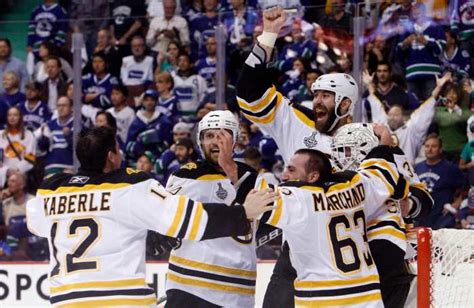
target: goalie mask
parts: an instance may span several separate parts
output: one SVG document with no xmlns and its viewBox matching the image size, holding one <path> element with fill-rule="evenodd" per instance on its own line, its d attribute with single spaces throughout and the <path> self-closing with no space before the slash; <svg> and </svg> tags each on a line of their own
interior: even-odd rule
<svg viewBox="0 0 474 308">
<path fill-rule="evenodd" d="M 379 139 L 374 133 L 372 125 L 364 123 L 351 123 L 343 126 L 338 129 L 333 137 L 331 148 L 331 154 L 333 162 L 333 166 L 339 171 L 350 170 L 356 170 L 362 161 L 373 148 L 379 145 Z"/>
<path fill-rule="evenodd" d="M 201 120 L 198 125 L 198 129 L 197 138 L 199 147 L 202 153 L 201 140 L 202 131 L 203 132 L 208 129 L 223 129 L 230 130 L 232 134 L 234 144 L 236 143 L 239 133 L 239 124 L 236 118 L 232 112 L 227 110 L 215 110 L 217 111 L 212 111 L 205 115 Z"/>
<path fill-rule="evenodd" d="M 356 82 L 353 77 L 347 74 L 343 73 L 335 73 L 331 74 L 325 74 L 319 77 L 311 86 L 311 91 L 314 93 L 319 90 L 332 92 L 335 96 L 335 110 L 334 110 L 336 119 L 334 121 L 331 125 L 328 131 L 332 131 L 336 126 L 340 119 L 348 116 L 352 114 L 356 103 L 358 99 L 359 91 L 358 86 Z M 339 114 L 339 107 L 341 103 L 344 98 L 347 98 L 351 100 L 351 104 L 347 113 L 343 115 Z"/>
</svg>

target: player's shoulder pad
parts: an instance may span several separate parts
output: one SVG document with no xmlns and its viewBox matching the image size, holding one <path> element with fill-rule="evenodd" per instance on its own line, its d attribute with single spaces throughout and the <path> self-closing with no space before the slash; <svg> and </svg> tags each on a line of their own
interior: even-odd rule
<svg viewBox="0 0 474 308">
<path fill-rule="evenodd" d="M 246 172 L 250 172 L 257 173 L 257 171 L 256 170 L 245 163 L 239 161 L 235 161 L 236 165 L 237 163 L 239 177 L 245 173 Z"/>
<path fill-rule="evenodd" d="M 402 149 L 398 146 L 393 146 L 392 148 L 391 146 L 392 153 L 395 155 L 405 155 L 405 154 Z"/>
<path fill-rule="evenodd" d="M 302 105 L 303 104 L 295 103 L 291 102 L 290 105 L 292 107 L 303 114 L 309 121 L 314 122 L 314 115 L 312 110 Z"/>
<path fill-rule="evenodd" d="M 218 171 L 215 167 L 208 163 L 201 161 L 191 162 L 184 165 L 177 171 L 173 175 L 180 178 L 198 180 L 211 179 L 215 179 L 219 177 L 225 178 L 226 177 L 223 173 Z"/>
<path fill-rule="evenodd" d="M 134 184 L 142 182 L 147 180 L 152 179 L 151 175 L 145 172 L 135 169 L 127 167 L 127 168 L 118 169 L 118 170 L 110 172 L 111 173 L 104 174 L 103 181 L 110 183 L 121 183 Z"/>
<path fill-rule="evenodd" d="M 393 151 L 391 146 L 383 145 L 379 145 L 371 150 L 364 160 L 373 159 L 383 159 L 394 164 Z"/>
<path fill-rule="evenodd" d="M 60 187 L 66 185 L 74 175 L 66 173 L 55 173 L 57 174 L 52 174 L 45 177 L 41 184 L 40 184 L 38 189 L 40 190 L 44 189 L 45 190 L 55 190 Z"/>
</svg>

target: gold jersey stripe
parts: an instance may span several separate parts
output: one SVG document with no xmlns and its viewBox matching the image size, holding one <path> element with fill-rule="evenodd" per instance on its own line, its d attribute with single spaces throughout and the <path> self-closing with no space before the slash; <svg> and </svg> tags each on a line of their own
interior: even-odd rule
<svg viewBox="0 0 474 308">
<path fill-rule="evenodd" d="M 382 181 L 386 187 L 389 192 L 389 195 L 393 195 L 394 191 L 394 187 L 389 183 L 387 181 L 383 174 L 378 170 L 372 169 L 368 169 L 363 171 L 370 173 L 375 176 L 382 180 Z"/>
<path fill-rule="evenodd" d="M 382 235 L 386 235 L 396 237 L 404 241 L 406 241 L 406 235 L 403 231 L 398 230 L 391 226 L 385 226 L 378 229 L 374 229 L 367 232 L 367 235 L 369 240 L 377 236 Z"/>
<path fill-rule="evenodd" d="M 220 273 L 237 276 L 253 278 L 256 278 L 256 271 L 252 271 L 232 268 L 204 263 L 179 257 L 175 255 L 171 255 L 168 262 L 171 262 L 182 265 L 207 271 L 209 272 Z"/>
<path fill-rule="evenodd" d="M 244 116 L 251 121 L 257 123 L 263 124 L 267 124 L 273 121 L 275 117 L 277 109 L 278 109 L 280 102 L 281 104 L 282 95 L 279 93 L 277 93 L 277 101 L 274 108 L 272 110 L 268 115 L 261 117 L 257 117 L 248 115 L 244 113 Z"/>
<path fill-rule="evenodd" d="M 186 198 L 180 195 L 178 203 L 178 207 L 172 223 L 170 227 L 166 233 L 167 236 L 174 237 L 182 218 L 184 211 L 185 206 Z"/>
<path fill-rule="evenodd" d="M 294 285 L 295 289 L 316 288 L 325 287 L 344 286 L 360 284 L 364 284 L 368 283 L 379 282 L 379 275 L 370 275 L 365 277 L 353 279 L 343 280 L 339 280 L 317 281 L 295 281 Z"/>
<path fill-rule="evenodd" d="M 55 307 L 73 308 L 96 307 L 122 306 L 145 306 L 156 305 L 157 298 L 153 295 L 152 297 L 140 298 L 118 298 L 114 297 L 113 299 L 106 299 L 85 301 L 81 301 L 70 303 L 65 304 L 53 305 Z"/>
<path fill-rule="evenodd" d="M 315 129 L 315 125 L 314 121 L 307 117 L 304 113 L 297 109 L 293 107 L 292 106 L 292 111 L 294 112 L 297 117 L 298 118 L 305 124 L 309 127 L 313 129 Z"/>
<path fill-rule="evenodd" d="M 277 225 L 279 222 L 282 212 L 282 198 L 280 197 L 276 202 L 276 208 L 273 212 L 269 220 L 268 224 L 272 225 L 273 226 L 277 226 Z"/>
<path fill-rule="evenodd" d="M 260 110 L 265 108 L 273 99 L 275 95 L 276 91 L 276 90 L 275 86 L 273 86 L 267 90 L 260 99 L 256 100 L 261 102 L 252 105 L 248 103 L 244 100 L 238 97 L 237 98 L 238 103 L 240 107 L 249 111 L 257 112 Z"/>
<path fill-rule="evenodd" d="M 327 192 L 328 194 L 334 191 L 339 192 L 339 191 L 347 189 L 351 187 L 355 187 L 356 185 L 360 180 L 360 175 L 358 174 L 356 174 L 351 180 L 350 182 L 340 183 L 335 184 L 330 186 Z"/>
<path fill-rule="evenodd" d="M 196 239 L 200 224 L 203 211 L 203 206 L 201 202 L 196 202 L 195 205 L 195 212 L 192 225 L 191 230 L 189 237 L 189 240 L 194 240 Z"/>
<path fill-rule="evenodd" d="M 313 191 L 320 192 L 324 192 L 324 189 L 320 187 L 310 186 L 308 186 L 304 185 L 306 186 L 302 186 L 299 188 L 308 190 Z"/>
<path fill-rule="evenodd" d="M 398 182 L 399 175 L 395 169 L 386 161 L 381 159 L 368 159 L 370 160 L 363 161 L 360 166 L 360 168 L 366 168 L 375 165 L 380 168 L 385 169 L 390 173 L 392 177 L 394 182 Z"/>
<path fill-rule="evenodd" d="M 60 187 L 54 190 L 42 189 L 38 189 L 37 193 L 40 195 L 46 195 L 66 193 L 82 192 L 86 191 L 97 190 L 112 190 L 127 187 L 133 185 L 129 183 L 104 183 L 102 184 L 91 184 L 85 185 L 81 187 Z"/>
<path fill-rule="evenodd" d="M 217 180 L 222 180 L 229 179 L 225 176 L 220 174 L 206 174 L 208 175 L 204 175 L 197 178 L 196 180 L 208 181 Z"/>
<path fill-rule="evenodd" d="M 255 288 L 249 288 L 249 289 L 221 284 L 208 282 L 203 281 L 189 278 L 180 277 L 171 273 L 167 273 L 167 279 L 181 284 L 204 288 L 221 291 L 228 292 L 236 293 L 253 296 L 255 293 Z"/>
<path fill-rule="evenodd" d="M 380 220 L 378 219 L 372 220 L 367 223 L 367 227 L 370 227 L 382 222 L 387 221 L 393 221 L 397 223 L 398 225 L 402 225 L 401 219 L 400 217 L 396 215 L 391 215 L 393 216 L 390 216 Z"/>
<path fill-rule="evenodd" d="M 358 304 L 372 301 L 381 300 L 381 295 L 379 291 L 377 293 L 359 296 L 343 298 L 344 299 L 338 299 L 316 300 L 302 300 L 295 298 L 295 307 L 314 307 L 337 306 L 342 306 Z"/>
<path fill-rule="evenodd" d="M 144 278 L 138 278 L 136 279 L 117 280 L 107 281 L 99 281 L 76 283 L 72 284 L 68 284 L 56 287 L 50 287 L 50 294 L 60 293 L 72 290 L 81 289 L 105 288 L 131 287 L 137 287 L 135 286 L 146 287 L 147 285 Z"/>
</svg>

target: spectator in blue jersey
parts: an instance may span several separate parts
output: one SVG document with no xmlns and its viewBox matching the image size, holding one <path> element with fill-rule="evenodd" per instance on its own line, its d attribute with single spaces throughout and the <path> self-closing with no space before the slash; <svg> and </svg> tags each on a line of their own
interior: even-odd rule
<svg viewBox="0 0 474 308">
<path fill-rule="evenodd" d="M 0 80 L 3 80 L 3 74 L 6 72 L 11 71 L 15 72 L 20 80 L 20 90 L 24 91 L 24 87 L 28 80 L 28 74 L 25 63 L 19 59 L 13 56 L 12 57 L 12 52 L 11 43 L 9 39 L 5 38 L 0 38 Z M 4 92 L 3 84 L 0 83 L 0 95 Z"/>
<path fill-rule="evenodd" d="M 228 37 L 228 41 L 231 45 L 235 46 L 239 44 L 243 41 L 248 40 L 252 38 L 253 31 L 258 22 L 258 17 L 257 13 L 253 10 L 247 8 L 245 4 L 245 0 L 231 0 L 231 11 L 227 11 L 223 13 L 223 22 L 227 32 Z"/>
<path fill-rule="evenodd" d="M 156 75 L 155 87 L 159 94 L 157 108 L 162 109 L 165 114 L 172 120 L 173 125 L 178 122 L 180 114 L 178 108 L 179 102 L 173 91 L 174 85 L 174 81 L 170 73 L 166 72 L 163 72 Z"/>
<path fill-rule="evenodd" d="M 92 59 L 92 68 L 93 72 L 82 77 L 82 82 L 83 99 L 85 104 L 90 104 L 92 107 L 104 110 L 111 107 L 111 95 L 112 87 L 119 84 L 118 79 L 109 73 L 109 65 L 107 62 L 107 58 L 103 52 L 93 54 Z"/>
<path fill-rule="evenodd" d="M 66 35 L 68 31 L 68 15 L 64 8 L 58 4 L 57 4 L 55 0 L 44 0 L 42 5 L 35 7 L 31 14 L 28 27 L 28 35 L 27 48 L 29 52 L 33 52 L 37 58 L 39 46 L 43 41 L 51 40 L 56 46 L 60 47 L 64 46 L 66 39 Z"/>
<path fill-rule="evenodd" d="M 198 158 L 196 150 L 193 141 L 189 138 L 181 138 L 176 141 L 173 145 L 162 154 L 160 158 L 155 161 L 155 170 L 159 181 L 165 185 L 167 183 L 169 176 L 180 169 L 184 165 L 190 162 L 194 161 Z"/>
<path fill-rule="evenodd" d="M 145 93 L 143 100 L 143 109 L 138 111 L 135 118 L 132 123 L 128 132 L 126 147 L 126 152 L 129 157 L 135 160 L 143 153 L 147 151 L 151 152 L 155 157 L 159 157 L 172 142 L 172 138 L 171 134 L 172 128 L 172 123 L 168 116 L 163 111 L 161 108 L 155 108 L 158 100 L 158 92 L 149 88 Z"/>
<path fill-rule="evenodd" d="M 208 91 L 215 91 L 215 79 L 217 59 L 216 53 L 217 51 L 217 41 L 215 36 L 209 36 L 206 41 L 206 50 L 207 54 L 203 56 L 197 61 L 195 66 L 198 74 L 206 80 L 207 84 Z"/>
<path fill-rule="evenodd" d="M 128 89 L 122 84 L 112 86 L 111 99 L 113 107 L 106 110 L 116 119 L 117 129 L 117 136 L 121 139 L 121 143 L 125 145 L 127 140 L 127 137 L 131 123 L 135 120 L 135 113 L 133 109 L 127 105 Z"/>
<path fill-rule="evenodd" d="M 449 1 L 450 5 L 450 24 L 451 28 L 459 37 L 461 46 L 472 56 L 474 55 L 474 14 L 472 13 L 474 10 L 474 2 L 471 0 L 458 0 L 454 1 Z M 472 77 L 474 73 L 473 69 L 474 67 L 474 59 L 471 58 L 470 76 Z"/>
<path fill-rule="evenodd" d="M 425 183 L 432 196 L 434 201 L 434 205 L 428 217 L 422 219 L 417 223 L 422 226 L 431 227 L 432 229 L 451 228 L 455 226 L 455 218 L 453 214 L 445 209 L 458 208 L 461 200 L 460 193 L 462 188 L 465 183 L 464 177 L 457 165 L 443 158 L 443 148 L 441 139 L 437 135 L 431 134 L 426 139 L 424 146 L 426 160 L 416 165 L 415 170 L 422 182 Z"/>
<path fill-rule="evenodd" d="M 73 102 L 66 96 L 62 96 L 58 99 L 57 108 L 58 117 L 49 121 L 35 132 L 35 134 L 38 140 L 38 146 L 40 150 L 46 152 L 45 161 L 45 176 L 61 172 L 73 172 Z"/>
<path fill-rule="evenodd" d="M 285 45 L 279 53 L 276 65 L 282 71 L 292 70 L 293 62 L 296 58 L 306 59 L 308 60 L 313 59 L 317 51 L 317 46 L 315 41 L 310 39 L 306 39 L 305 35 L 302 29 L 301 21 L 295 21 L 292 26 L 290 40 L 291 38 L 291 43 Z"/>
<path fill-rule="evenodd" d="M 321 71 L 313 69 L 308 69 L 304 77 L 305 79 L 305 87 L 299 92 L 297 97 L 295 97 L 295 101 L 302 104 L 306 107 L 310 109 L 312 109 L 313 103 L 312 103 L 314 95 L 312 91 L 311 90 L 311 86 L 322 73 Z"/>
<path fill-rule="evenodd" d="M 25 95 L 20 89 L 20 80 L 14 71 L 9 71 L 4 73 L 2 82 L 4 90 L 4 93 L 0 95 L 0 99 L 6 102 L 10 106 L 16 106 L 21 102 L 25 100 Z"/>
<path fill-rule="evenodd" d="M 450 29 L 445 29 L 446 39 L 446 45 L 443 51 L 441 58 L 443 66 L 443 70 L 448 70 L 452 72 L 454 81 L 460 81 L 465 78 L 469 78 L 468 74 L 470 67 L 471 62 L 470 55 L 459 43 L 458 36 Z"/>
<path fill-rule="evenodd" d="M 51 112 L 48 107 L 46 103 L 40 100 L 41 84 L 37 82 L 29 82 L 26 86 L 26 100 L 19 104 L 19 107 L 22 114 L 25 127 L 31 131 L 35 131 L 37 129 L 46 122 L 50 120 L 51 116 Z"/>
<path fill-rule="evenodd" d="M 207 39 L 212 36 L 215 36 L 215 28 L 218 22 L 218 7 L 219 3 L 218 0 L 203 0 L 203 12 L 198 14 L 197 17 L 190 21 L 191 50 L 191 57 L 194 59 L 198 59 L 202 57 L 206 52 L 205 48 Z"/>
<path fill-rule="evenodd" d="M 407 81 L 409 90 L 415 93 L 420 100 L 424 101 L 430 96 L 432 91 L 435 87 L 435 75 L 441 74 L 441 63 L 439 59 L 446 41 L 443 29 L 438 25 L 427 19 L 425 4 L 417 3 L 412 8 L 412 16 L 415 21 L 413 27 L 413 31 L 409 32 L 402 36 L 401 41 L 398 45 L 399 56 L 401 56 L 405 59 L 405 77 Z"/>
<path fill-rule="evenodd" d="M 130 54 L 130 42 L 134 35 L 138 33 L 141 28 L 145 25 L 144 17 L 146 13 L 144 0 L 115 0 L 110 2 L 110 9 L 111 19 L 109 24 L 112 41 L 112 45 L 117 45 L 122 55 L 122 57 Z"/>
<path fill-rule="evenodd" d="M 48 77 L 42 84 L 42 88 L 41 99 L 48 103 L 48 108 L 52 111 L 56 110 L 58 98 L 67 94 L 68 82 L 61 76 L 61 69 L 62 65 L 59 57 L 55 56 L 50 56 L 46 61 L 46 70 Z"/>
<path fill-rule="evenodd" d="M 292 59 L 292 69 L 285 72 L 284 76 L 284 80 L 283 84 L 281 88 L 283 93 L 287 97 L 292 101 L 296 100 L 297 96 L 303 91 L 305 87 L 305 83 L 304 79 L 307 71 L 310 67 L 309 62 L 305 59 L 301 57 Z"/>
</svg>

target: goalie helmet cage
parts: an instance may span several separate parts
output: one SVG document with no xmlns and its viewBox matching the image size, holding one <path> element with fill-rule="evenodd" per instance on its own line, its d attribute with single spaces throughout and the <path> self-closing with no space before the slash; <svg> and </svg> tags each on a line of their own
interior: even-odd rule
<svg viewBox="0 0 474 308">
<path fill-rule="evenodd" d="M 474 230 L 443 229 L 434 231 L 428 228 L 418 228 L 417 233 L 417 308 L 440 307 L 474 307 Z"/>
</svg>

